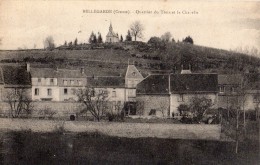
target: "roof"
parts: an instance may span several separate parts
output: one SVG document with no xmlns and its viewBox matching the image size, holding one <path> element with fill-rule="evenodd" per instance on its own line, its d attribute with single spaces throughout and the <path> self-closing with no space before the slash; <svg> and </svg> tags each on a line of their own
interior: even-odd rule
<svg viewBox="0 0 260 165">
<path fill-rule="evenodd" d="M 118 35 L 113 32 L 112 24 L 110 24 L 109 31 L 107 35 L 105 36 L 110 37 L 117 37 L 118 39 Z"/>
<path fill-rule="evenodd" d="M 87 77 L 87 83 L 89 86 L 96 87 L 125 87 L 125 82 L 123 77 L 116 77 L 110 76 L 112 77 Z"/>
<path fill-rule="evenodd" d="M 260 74 L 258 73 L 249 73 L 244 75 L 246 84 L 246 89 L 251 90 L 260 90 Z"/>
<path fill-rule="evenodd" d="M 132 78 L 139 79 L 143 79 L 143 76 L 142 75 L 134 65 L 128 65 L 126 73 L 125 78 Z"/>
<path fill-rule="evenodd" d="M 201 93 L 214 92 L 214 93 L 218 91 L 218 79 L 217 74 L 170 74 L 170 87 L 171 93 Z M 161 74 L 159 75 L 151 75 L 149 76 L 137 85 L 137 94 L 169 94 L 169 74 Z"/>
<path fill-rule="evenodd" d="M 218 84 L 221 85 L 231 85 L 240 84 L 242 80 L 242 75 L 240 74 L 226 74 L 224 75 L 218 75 Z"/>
<path fill-rule="evenodd" d="M 56 74 L 58 74 L 58 78 L 86 78 L 86 74 L 85 73 L 81 73 L 81 71 L 79 70 L 63 69 L 58 69 L 58 73 Z"/>
<path fill-rule="evenodd" d="M 58 76 L 58 74 L 56 73 L 58 73 L 55 69 L 51 68 L 32 68 L 30 69 L 31 75 L 34 79 L 34 77 L 41 78 L 57 78 Z"/>
<path fill-rule="evenodd" d="M 55 78 L 85 78 L 86 76 L 86 74 L 81 72 L 80 70 L 62 69 L 46 68 L 31 68 L 30 70 L 32 78 L 33 77 L 38 77 Z"/>
<path fill-rule="evenodd" d="M 159 75 L 151 75 L 149 76 L 137 85 L 136 93 L 141 94 L 169 94 L 169 88 L 168 90 L 169 84 L 169 75 L 167 74 L 163 74 Z"/>
<path fill-rule="evenodd" d="M 22 66 L 10 66 L 4 65 L 6 66 L 1 66 L 2 68 L 3 76 L 3 80 L 6 86 L 30 86 L 31 84 L 31 80 L 30 73 L 26 71 L 26 67 Z"/>
<path fill-rule="evenodd" d="M 175 74 L 171 75 L 171 92 L 174 93 L 191 93 L 196 92 L 194 93 L 207 92 L 217 92 L 218 90 L 218 75 L 216 74 Z"/>
</svg>

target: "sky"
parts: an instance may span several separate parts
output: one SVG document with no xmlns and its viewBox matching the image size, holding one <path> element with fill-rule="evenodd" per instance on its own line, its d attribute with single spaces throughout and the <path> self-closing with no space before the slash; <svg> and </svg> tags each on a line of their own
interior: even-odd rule
<svg viewBox="0 0 260 165">
<path fill-rule="evenodd" d="M 48 36 L 53 36 L 55 44 L 58 46 L 66 42 L 74 41 L 76 37 L 79 43 L 86 43 L 92 31 L 95 33 L 101 32 L 104 41 L 111 21 L 114 31 L 125 38 L 128 29 L 132 22 L 138 20 L 143 24 L 144 28 L 142 41 L 148 41 L 150 37 L 155 36 L 159 37 L 166 32 L 170 32 L 176 41 L 181 40 L 189 35 L 193 38 L 195 44 L 205 46 L 229 50 L 239 47 L 255 47 L 260 51 L 260 1 L 212 1 L 187 1 L 189 0 L 181 1 L 126 1 L 71 1 L 67 0 L 59 1 L 43 1 L 39 0 L 35 1 L 0 1 L 0 49 L 34 48 L 43 48 L 43 40 Z M 112 13 L 84 13 L 83 10 L 111 10 Z M 176 12 L 172 14 L 162 14 L 160 10 Z M 135 11 L 151 12 L 151 14 L 147 13 L 139 14 Z M 117 11 L 126 11 L 130 13 L 114 13 Z M 158 11 L 159 13 L 153 13 Z"/>
</svg>

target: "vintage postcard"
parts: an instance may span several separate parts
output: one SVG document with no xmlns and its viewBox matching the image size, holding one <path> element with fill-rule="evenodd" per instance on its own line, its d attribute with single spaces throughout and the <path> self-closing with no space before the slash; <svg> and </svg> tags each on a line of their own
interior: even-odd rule
<svg viewBox="0 0 260 165">
<path fill-rule="evenodd" d="M 98 0 L 73 1 L 69 0 L 17 0 L 12 1 L 2 0 L 0 4 L 0 164 L 141 164 L 235 164 L 259 164 L 260 160 L 260 16 L 260 1 L 220 0 L 181 1 L 177 0 L 140 1 Z"/>
</svg>

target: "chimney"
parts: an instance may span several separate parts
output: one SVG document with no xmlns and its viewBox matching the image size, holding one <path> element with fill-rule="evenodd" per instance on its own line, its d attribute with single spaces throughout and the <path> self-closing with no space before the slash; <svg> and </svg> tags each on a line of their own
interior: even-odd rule
<svg viewBox="0 0 260 165">
<path fill-rule="evenodd" d="M 81 67 L 80 71 L 82 75 L 83 73 L 84 75 L 84 67 Z"/>
<path fill-rule="evenodd" d="M 30 63 L 26 63 L 26 68 L 27 72 L 30 72 Z"/>
</svg>

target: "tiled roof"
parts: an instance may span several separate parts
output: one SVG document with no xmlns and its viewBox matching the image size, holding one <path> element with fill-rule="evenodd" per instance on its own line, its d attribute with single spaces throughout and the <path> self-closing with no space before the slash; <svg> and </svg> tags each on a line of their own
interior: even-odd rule
<svg viewBox="0 0 260 165">
<path fill-rule="evenodd" d="M 175 74 L 171 75 L 171 92 L 174 93 L 182 93 L 205 92 L 217 92 L 218 90 L 218 78 L 217 74 Z"/>
<path fill-rule="evenodd" d="M 149 76 L 137 85 L 137 89 L 136 93 L 141 94 L 169 94 L 169 88 L 168 90 L 169 84 L 169 78 L 168 80 L 169 75 L 163 74 L 161 75 L 151 75 Z"/>
<path fill-rule="evenodd" d="M 57 70 L 53 68 L 31 68 L 31 73 L 32 77 L 38 77 L 55 78 L 85 78 L 86 76 L 86 74 L 84 73 L 82 74 L 80 70 L 63 69 L 57 69 Z"/>
<path fill-rule="evenodd" d="M 26 67 L 22 66 L 10 66 L 4 65 L 6 66 L 1 66 L 3 73 L 3 77 L 5 85 L 14 86 L 26 86 L 31 85 L 31 80 L 30 73 L 26 71 Z"/>
<path fill-rule="evenodd" d="M 137 69 L 134 65 L 128 65 L 126 73 L 125 78 L 134 78 L 143 79 L 143 76 L 142 75 Z"/>
<path fill-rule="evenodd" d="M 171 93 L 188 93 L 213 92 L 217 92 L 218 90 L 218 83 L 217 74 L 171 74 L 170 79 L 170 87 Z M 162 74 L 160 75 L 151 75 L 149 76 L 137 85 L 137 94 L 169 94 L 169 75 Z"/>
<path fill-rule="evenodd" d="M 246 89 L 251 90 L 260 90 L 260 74 L 258 73 L 249 73 L 244 75 L 246 84 L 244 85 L 246 85 Z"/>
<path fill-rule="evenodd" d="M 58 69 L 58 73 L 56 74 L 58 74 L 58 78 L 86 78 L 86 74 L 85 73 L 81 73 L 81 71 L 79 70 L 61 69 Z"/>
<path fill-rule="evenodd" d="M 51 68 L 32 68 L 30 69 L 31 75 L 32 77 L 36 77 L 37 79 L 37 77 L 46 78 L 53 78 L 57 77 L 56 78 L 58 77 L 58 73 L 55 69 Z"/>
<path fill-rule="evenodd" d="M 119 77 L 119 76 L 117 77 L 87 77 L 87 83 L 89 86 L 96 87 L 125 87 L 125 82 L 123 77 Z"/>
<path fill-rule="evenodd" d="M 240 74 L 226 74 L 224 75 L 218 75 L 218 84 L 221 85 L 229 85 L 240 84 L 242 80 L 242 75 Z"/>
</svg>

